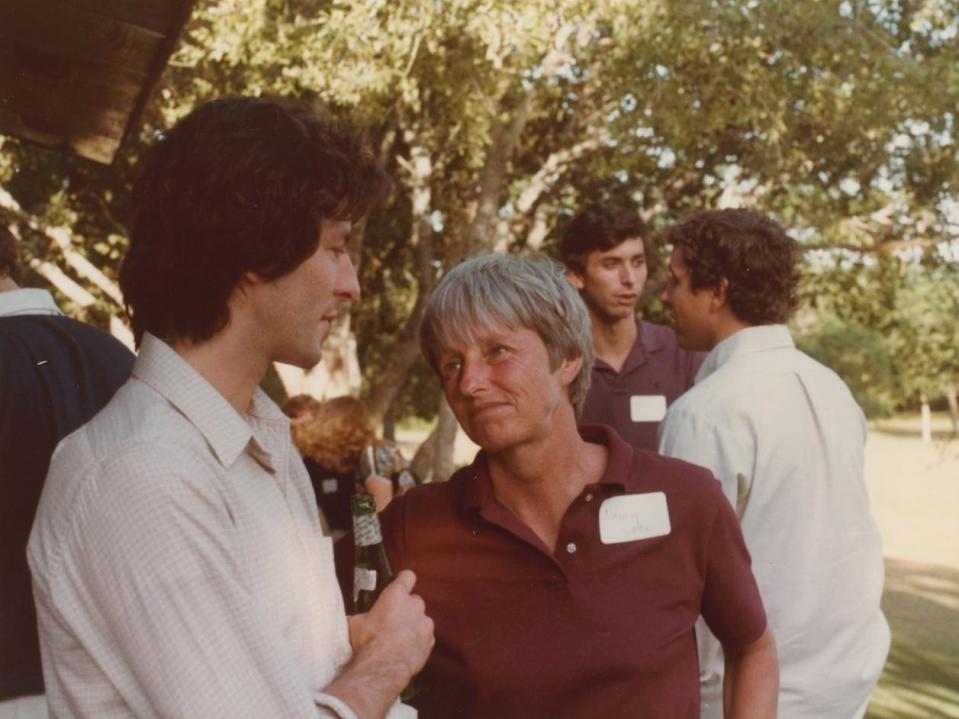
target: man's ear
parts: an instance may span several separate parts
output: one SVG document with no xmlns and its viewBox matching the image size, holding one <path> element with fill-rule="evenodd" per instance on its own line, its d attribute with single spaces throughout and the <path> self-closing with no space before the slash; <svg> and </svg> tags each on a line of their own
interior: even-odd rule
<svg viewBox="0 0 959 719">
<path fill-rule="evenodd" d="M 256 273 L 252 271 L 247 271 L 242 275 L 237 287 L 243 289 L 267 283 L 267 281 Z"/>
<path fill-rule="evenodd" d="M 570 385 L 578 375 L 583 365 L 583 359 L 581 356 L 570 359 L 564 359 L 560 366 L 560 378 L 563 385 Z"/>
<path fill-rule="evenodd" d="M 724 277 L 714 287 L 710 289 L 710 308 L 716 312 L 727 305 L 729 283 L 728 279 Z"/>
<path fill-rule="evenodd" d="M 567 269 L 566 274 L 567 280 L 578 290 L 583 290 L 585 286 L 584 280 L 581 274 L 575 270 L 571 269 Z"/>
<path fill-rule="evenodd" d="M 248 296 L 249 291 L 256 287 L 265 283 L 265 280 L 254 272 L 248 271 L 243 274 L 237 284 L 230 293 L 229 301 L 234 302 L 244 302 Z"/>
</svg>

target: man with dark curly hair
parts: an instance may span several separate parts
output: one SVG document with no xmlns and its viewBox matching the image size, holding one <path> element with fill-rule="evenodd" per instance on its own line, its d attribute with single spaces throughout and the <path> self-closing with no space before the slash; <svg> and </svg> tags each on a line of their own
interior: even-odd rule
<svg viewBox="0 0 959 719">
<path fill-rule="evenodd" d="M 414 715 L 396 699 L 433 647 L 432 624 L 413 589 L 415 575 L 401 572 L 369 612 L 347 621 L 333 569 L 331 539 L 323 535 L 309 478 L 292 444 L 289 420 L 258 386 L 273 361 L 312 368 L 340 308 L 359 297 L 359 287 L 347 248 L 351 226 L 388 192 L 389 181 L 357 131 L 296 105 L 252 98 L 229 98 L 201 105 L 167 133 L 153 149 L 134 188 L 130 245 L 119 276 L 139 350 L 131 378 L 97 417 L 61 443 L 51 465 L 28 547 L 51 715 L 63 717 L 170 717 L 206 719 L 217 717 L 397 717 Z"/>
<path fill-rule="evenodd" d="M 662 296 L 672 310 L 681 347 L 709 351 L 692 389 L 671 407 L 660 428 L 660 452 L 710 468 L 739 517 L 778 650 L 780 666 L 779 716 L 795 719 L 852 719 L 862 717 L 889 650 L 890 632 L 879 605 L 884 577 L 879 531 L 870 513 L 863 473 L 866 427 L 864 416 L 838 375 L 797 350 L 785 323 L 797 306 L 798 246 L 773 220 L 745 210 L 700 211 L 667 232 L 672 247 L 669 284 Z M 703 625 L 699 627 L 703 717 L 722 717 L 722 650 Z"/>
<path fill-rule="evenodd" d="M 647 259 L 645 243 L 649 230 L 634 209 L 608 204 L 594 204 L 582 208 L 572 219 L 560 244 L 560 251 L 570 281 L 579 291 L 589 312 L 596 361 L 592 368 L 590 385 L 580 418 L 581 424 L 605 424 L 614 428 L 625 440 L 638 449 L 656 451 L 657 430 L 668 406 L 690 387 L 704 356 L 702 352 L 689 352 L 679 347 L 674 331 L 668 327 L 646 321 L 637 315 L 636 308 L 647 279 Z"/>
</svg>

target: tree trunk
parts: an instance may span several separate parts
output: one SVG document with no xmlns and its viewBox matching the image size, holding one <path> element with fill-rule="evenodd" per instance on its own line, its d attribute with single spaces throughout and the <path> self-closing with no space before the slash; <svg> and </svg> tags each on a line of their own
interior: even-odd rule
<svg viewBox="0 0 959 719">
<path fill-rule="evenodd" d="M 921 438 L 924 443 L 929 443 L 932 441 L 931 418 L 928 396 L 926 392 L 920 392 L 921 408 Z"/>
<path fill-rule="evenodd" d="M 362 379 L 358 362 L 356 341 L 350 329 L 349 317 L 344 317 L 335 324 L 330 334 L 323 343 L 320 363 L 308 371 L 289 365 L 276 363 L 275 367 L 286 392 L 290 396 L 302 393 L 311 395 L 321 400 L 343 395 L 358 395 Z"/>
<path fill-rule="evenodd" d="M 528 94 L 516 110 L 508 127 L 496 119 L 491 129 L 491 143 L 487 146 L 484 165 L 480 173 L 476 212 L 467 234 L 467 245 L 464 249 L 467 256 L 491 251 L 496 241 L 497 214 L 500 207 L 508 167 L 513 158 L 520 137 L 527 123 L 532 109 L 533 99 L 532 94 Z"/>
<path fill-rule="evenodd" d="M 439 482 L 446 481 L 452 475 L 454 468 L 454 447 L 458 423 L 444 395 L 440 400 L 439 412 L 436 430 L 436 447 L 433 465 L 433 481 Z"/>
<path fill-rule="evenodd" d="M 947 398 L 952 429 L 952 437 L 959 436 L 959 400 L 957 400 L 957 385 L 954 383 L 949 383 L 943 389 Z"/>
<path fill-rule="evenodd" d="M 29 266 L 39 274 L 77 306 L 81 313 L 85 313 L 86 308 L 94 304 L 96 299 L 93 295 L 67 275 L 55 264 L 35 258 L 29 261 Z"/>
<path fill-rule="evenodd" d="M 377 374 L 377 380 L 370 390 L 365 403 L 368 411 L 374 422 L 381 422 L 419 354 L 419 326 L 433 283 L 433 265 L 434 255 L 433 230 L 429 218 L 431 211 L 431 193 L 430 184 L 433 170 L 431 159 L 423 144 L 416 144 L 411 147 L 409 161 L 405 162 L 404 169 L 408 172 L 414 219 L 412 225 L 410 242 L 416 249 L 415 257 L 418 292 L 413 310 L 398 335 L 395 343 L 389 354 L 388 363 Z M 420 139 L 408 131 L 406 139 L 412 141 Z"/>
<path fill-rule="evenodd" d="M 411 462 L 411 470 L 416 477 L 422 482 L 428 482 L 432 481 L 437 434 L 437 426 L 435 425 L 428 436 L 417 449 Z"/>
<path fill-rule="evenodd" d="M 382 435 L 383 439 L 392 441 L 395 440 L 396 415 L 395 404 L 391 404 L 383 417 L 382 428 Z"/>
<path fill-rule="evenodd" d="M 413 331 L 404 331 L 389 352 L 389 362 L 378 374 L 377 381 L 370 391 L 365 403 L 368 412 L 375 424 L 384 421 L 385 415 L 403 384 L 409 372 L 419 355 L 418 327 L 419 317 L 415 321 L 418 330 Z M 416 314 L 422 315 L 422 310 Z"/>
</svg>

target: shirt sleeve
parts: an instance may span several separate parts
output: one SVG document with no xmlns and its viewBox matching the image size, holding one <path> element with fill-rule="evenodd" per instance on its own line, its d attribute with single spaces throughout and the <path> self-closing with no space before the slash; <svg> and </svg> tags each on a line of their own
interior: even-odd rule
<svg viewBox="0 0 959 719">
<path fill-rule="evenodd" d="M 761 635 L 766 626 L 766 616 L 757 584 L 751 570 L 751 560 L 737 519 L 728 503 L 716 495 L 711 500 L 716 509 L 707 547 L 705 581 L 701 613 L 710 630 L 721 643 L 741 645 L 754 641 Z"/>
<path fill-rule="evenodd" d="M 320 718 L 325 719 L 359 719 L 349 706 L 339 699 L 329 694 L 320 693 L 313 699 L 320 710 Z"/>
<path fill-rule="evenodd" d="M 721 428 L 675 404 L 668 412 L 659 428 L 659 452 L 665 456 L 675 457 L 709 469 L 720 482 L 725 496 L 740 518 L 746 508 L 754 474 L 754 452 L 747 440 L 751 435 L 744 429 L 738 431 L 734 422 L 727 423 Z"/>
<path fill-rule="evenodd" d="M 266 608 L 259 605 L 243 584 L 244 558 L 231 541 L 233 522 L 212 481 L 170 466 L 161 447 L 140 447 L 102 466 L 88 484 L 98 488 L 86 502 L 80 501 L 72 538 L 65 547 L 64 568 L 50 594 L 56 611 L 64 615 L 114 684 L 120 688 L 132 714 L 139 716 L 173 716 L 185 719 L 217 717 L 315 717 L 353 719 L 353 713 L 335 698 L 312 694 L 309 682 L 276 627 L 262 619 Z"/>
</svg>

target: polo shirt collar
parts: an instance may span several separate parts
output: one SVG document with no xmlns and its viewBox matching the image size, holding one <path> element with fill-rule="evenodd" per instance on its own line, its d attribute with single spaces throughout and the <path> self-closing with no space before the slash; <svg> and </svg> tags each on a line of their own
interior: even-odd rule
<svg viewBox="0 0 959 719">
<path fill-rule="evenodd" d="M 145 333 L 133 370 L 133 375 L 150 386 L 165 398 L 193 424 L 207 442 L 220 463 L 225 467 L 231 466 L 252 440 L 251 453 L 255 460 L 271 471 L 275 470 L 272 454 L 269 449 L 273 435 L 279 433 L 288 438 L 288 421 L 264 392 L 258 386 L 254 392 L 248 421 L 211 385 L 188 363 L 166 343 L 149 333 Z M 261 422 L 266 426 L 258 427 Z"/>
<path fill-rule="evenodd" d="M 52 296 L 47 290 L 35 288 L 21 288 L 0 293 L 0 316 L 39 315 L 57 316 L 62 315 Z"/>
<path fill-rule="evenodd" d="M 485 451 L 481 449 L 477 454 L 472 464 L 461 471 L 468 475 L 461 501 L 462 509 L 480 509 L 493 500 L 492 486 L 488 468 L 488 463 Z"/>
<path fill-rule="evenodd" d="M 625 488 L 634 457 L 633 447 L 618 436 L 615 431 L 604 425 L 583 425 L 578 428 L 581 436 L 584 440 L 606 446 L 609 451 L 606 468 L 597 484 L 613 487 Z M 495 500 L 485 451 L 481 450 L 471 465 L 461 471 L 469 473 L 461 500 L 461 508 L 465 510 L 481 510 Z"/>
<path fill-rule="evenodd" d="M 608 450 L 607 465 L 597 484 L 602 485 L 618 486 L 625 489 L 635 455 L 634 448 L 619 436 L 611 427 L 604 425 L 585 425 L 578 428 L 584 440 L 606 446 Z"/>
<path fill-rule="evenodd" d="M 625 374 L 645 364 L 648 360 L 648 355 L 660 351 L 665 345 L 663 338 L 659 335 L 645 330 L 645 324 L 638 315 L 635 319 L 637 331 L 636 339 L 620 370 L 620 374 Z M 597 357 L 595 364 L 612 371 L 611 367 Z"/>
<path fill-rule="evenodd" d="M 752 326 L 739 330 L 715 346 L 706 357 L 695 378 L 695 383 L 698 383 L 738 356 L 775 349 L 788 348 L 794 348 L 795 344 L 788 328 L 781 324 Z"/>
</svg>

